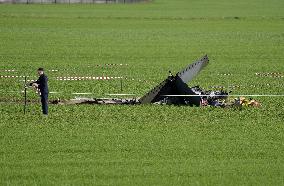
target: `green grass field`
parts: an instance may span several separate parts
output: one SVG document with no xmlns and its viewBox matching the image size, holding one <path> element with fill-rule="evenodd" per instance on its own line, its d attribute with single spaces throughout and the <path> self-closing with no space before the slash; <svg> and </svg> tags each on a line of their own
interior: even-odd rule
<svg viewBox="0 0 284 186">
<path fill-rule="evenodd" d="M 120 93 L 120 81 L 56 81 L 56 76 L 119 76 L 128 77 L 123 83 L 123 93 L 133 93 L 140 97 L 167 76 L 168 69 L 176 72 L 207 53 L 211 62 L 190 85 L 199 85 L 203 87 L 240 85 L 232 90 L 234 94 L 284 94 L 284 78 L 264 77 L 256 76 L 255 73 L 284 73 L 284 1 L 280 0 L 156 0 L 148 3 L 121 5 L 9 5 L 0 4 L 0 75 L 24 75 L 35 76 L 37 67 L 42 66 L 49 70 L 58 68 L 59 72 L 48 72 L 50 91 L 62 92 L 58 94 L 50 94 L 51 99 L 62 98 L 73 98 L 72 92 L 91 92 L 97 97 L 104 97 L 108 93 Z M 257 98 L 262 104 L 262 108 L 226 109 L 148 105 L 134 106 L 96 106 L 92 105 L 68 106 L 50 106 L 50 115 L 46 118 L 41 116 L 40 104 L 29 104 L 27 114 L 23 116 L 23 103 L 14 101 L 23 101 L 23 95 L 11 91 L 20 91 L 23 87 L 22 78 L 12 79 L 0 78 L 0 185 L 274 185 L 284 185 L 284 97 L 277 98 L 273 97 Z M 128 66 L 96 67 L 97 64 L 128 64 Z M 29 100 L 39 100 L 34 92 L 28 92 Z M 5 69 L 16 69 L 16 72 L 4 72 Z"/>
</svg>

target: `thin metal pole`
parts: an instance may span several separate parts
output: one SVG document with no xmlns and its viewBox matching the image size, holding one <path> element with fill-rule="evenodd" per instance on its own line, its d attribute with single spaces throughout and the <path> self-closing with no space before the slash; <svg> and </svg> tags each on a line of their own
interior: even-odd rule
<svg viewBox="0 0 284 186">
<path fill-rule="evenodd" d="M 123 89 L 123 82 L 121 77 L 120 82 L 120 90 L 122 93 Z"/>
<path fill-rule="evenodd" d="M 26 114 L 26 110 L 27 100 L 27 78 L 25 75 L 25 79 L 24 90 L 24 114 Z"/>
</svg>

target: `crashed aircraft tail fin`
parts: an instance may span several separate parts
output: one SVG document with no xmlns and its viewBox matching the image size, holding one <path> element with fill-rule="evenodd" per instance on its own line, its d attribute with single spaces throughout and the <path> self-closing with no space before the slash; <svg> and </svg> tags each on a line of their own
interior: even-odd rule
<svg viewBox="0 0 284 186">
<path fill-rule="evenodd" d="M 188 83 L 190 81 L 196 76 L 197 76 L 200 71 L 209 63 L 209 60 L 207 55 L 204 56 L 204 57 L 197 61 L 189 65 L 183 70 L 177 73 L 176 76 L 179 76 L 184 83 Z"/>
<path fill-rule="evenodd" d="M 165 97 L 162 95 L 178 95 L 178 94 L 182 95 L 186 93 L 190 95 L 190 94 L 194 94 L 191 90 L 187 85 L 186 83 L 190 81 L 207 65 L 209 61 L 207 56 L 206 54 L 203 58 L 186 67 L 185 69 L 177 73 L 176 76 L 170 76 L 142 97 L 138 101 L 143 104 L 157 102 L 163 100 Z M 195 98 L 186 98 L 186 99 L 182 97 L 178 98 L 177 98 L 172 97 L 170 101 L 174 104 L 183 104 L 186 100 L 186 102 L 190 102 L 195 105 L 199 105 L 199 101 Z M 188 99 L 193 99 L 191 100 Z"/>
</svg>

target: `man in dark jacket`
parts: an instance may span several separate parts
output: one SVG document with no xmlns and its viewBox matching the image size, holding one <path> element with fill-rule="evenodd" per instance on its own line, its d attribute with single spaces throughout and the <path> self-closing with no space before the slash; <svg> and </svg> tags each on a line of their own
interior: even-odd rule
<svg viewBox="0 0 284 186">
<path fill-rule="evenodd" d="M 44 115 L 48 115 L 48 93 L 49 95 L 48 86 L 48 77 L 45 75 L 44 70 L 43 68 L 39 68 L 38 71 L 39 79 L 37 81 L 30 83 L 30 86 L 32 86 L 38 89 L 39 90 L 39 94 L 41 98 L 42 110 L 42 111 Z"/>
</svg>

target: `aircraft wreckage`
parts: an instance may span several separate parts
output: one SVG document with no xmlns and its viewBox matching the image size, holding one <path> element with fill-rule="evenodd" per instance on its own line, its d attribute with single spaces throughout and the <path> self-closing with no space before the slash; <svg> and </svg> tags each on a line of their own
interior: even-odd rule
<svg viewBox="0 0 284 186">
<path fill-rule="evenodd" d="M 147 93 L 140 98 L 121 99 L 115 98 L 79 98 L 68 100 L 55 100 L 50 103 L 57 104 L 101 104 L 124 105 L 153 104 L 177 105 L 200 106 L 218 106 L 222 107 L 235 106 L 244 106 L 242 105 L 258 107 L 261 104 L 255 100 L 251 99 L 247 99 L 243 97 L 238 97 L 234 99 L 229 100 L 229 93 L 225 91 L 221 90 L 217 91 L 205 90 L 202 89 L 198 86 L 190 87 L 186 84 L 198 75 L 201 70 L 206 67 L 209 62 L 208 56 L 206 55 L 199 60 L 189 65 L 184 69 L 179 72 L 175 75 L 170 74 L 168 77 Z"/>
</svg>

